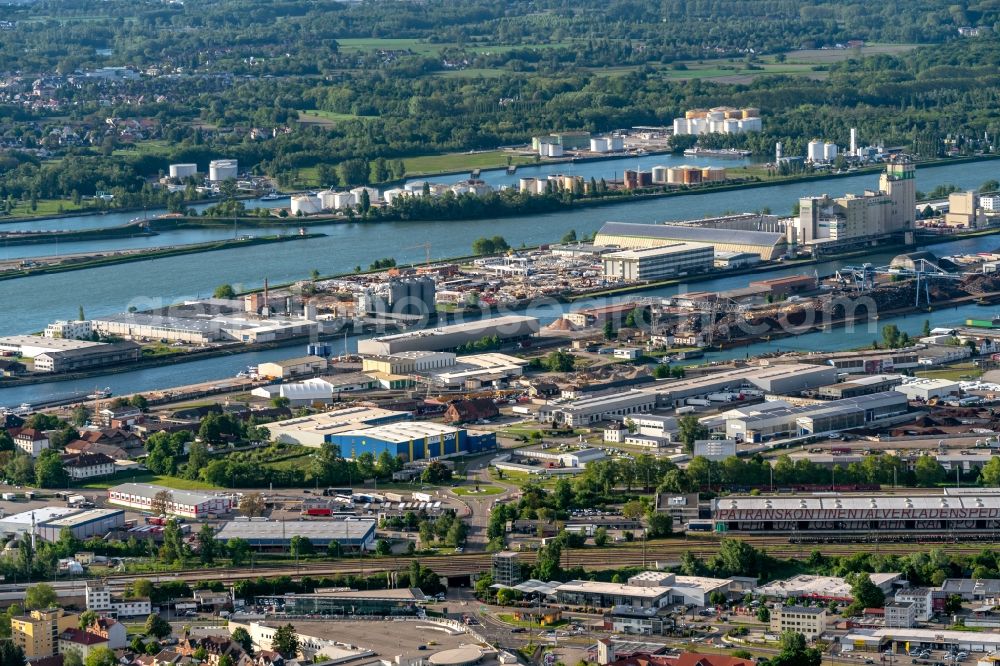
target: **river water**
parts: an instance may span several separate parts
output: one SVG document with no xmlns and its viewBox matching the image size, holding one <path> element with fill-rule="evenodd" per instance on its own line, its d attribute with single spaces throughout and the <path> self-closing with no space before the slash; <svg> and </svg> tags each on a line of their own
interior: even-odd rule
<svg viewBox="0 0 1000 666">
<path fill-rule="evenodd" d="M 273 283 L 307 278 L 313 267 L 326 274 L 347 272 L 374 259 L 391 256 L 402 262 L 423 261 L 425 249 L 418 243 L 431 242 L 433 259 L 467 254 L 474 238 L 501 233 L 512 246 L 550 242 L 572 228 L 579 234 L 594 232 L 607 220 L 647 222 L 689 218 L 768 207 L 776 211 L 788 211 L 799 196 L 824 192 L 834 195 L 876 187 L 878 175 L 868 175 L 706 195 L 692 195 L 523 218 L 492 219 L 461 222 L 420 222 L 328 225 L 317 228 L 329 235 L 324 238 L 191 255 L 0 282 L 0 336 L 39 330 L 55 319 L 74 318 L 81 304 L 90 316 L 126 311 L 131 304 L 141 309 L 163 305 L 185 298 L 207 297 L 219 283 L 232 283 L 236 289 L 261 286 L 266 277 Z M 118 393 L 142 391 L 229 376 L 249 365 L 298 353 L 297 348 L 259 352 L 112 375 L 105 379 L 64 382 L 0 390 L 0 405 L 12 405 L 93 390 L 94 385 L 109 385 Z M 723 358 L 800 347 L 832 349 L 856 346 L 878 336 L 876 331 L 847 333 L 840 329 L 733 350 L 711 358 Z M 929 190 L 938 184 L 952 183 L 969 189 L 1000 175 L 1000 163 L 983 162 L 928 169 L 918 173 L 920 189 Z M 926 318 L 936 325 L 958 325 L 971 316 L 992 316 L 994 310 L 971 305 L 956 309 L 879 321 L 877 327 L 894 322 L 914 334 Z M 993 250 L 1000 245 L 1000 238 L 986 236 L 932 247 L 937 255 Z M 699 283 L 691 289 L 719 290 L 747 285 L 748 276 L 733 276 Z M 807 269 L 823 275 L 835 271 L 840 262 L 828 262 Z M 803 272 L 799 267 L 766 273 L 769 278 Z M 885 264 L 894 253 L 882 253 L 864 259 Z M 547 321 L 559 315 L 557 309 L 533 313 Z M 666 296 L 685 289 L 673 287 L 649 293 Z"/>
</svg>

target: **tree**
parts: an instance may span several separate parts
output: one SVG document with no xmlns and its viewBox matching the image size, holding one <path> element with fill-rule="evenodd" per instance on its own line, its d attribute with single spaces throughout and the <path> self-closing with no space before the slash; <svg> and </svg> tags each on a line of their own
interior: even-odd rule
<svg viewBox="0 0 1000 666">
<path fill-rule="evenodd" d="M 497 604 L 503 606 L 508 606 L 518 601 L 522 597 L 520 591 L 509 588 L 502 588 L 497 591 L 496 599 L 497 597 Z"/>
<path fill-rule="evenodd" d="M 219 659 L 216 666 L 235 666 L 232 658 L 229 654 L 223 654 Z"/>
<path fill-rule="evenodd" d="M 53 449 L 45 449 L 39 455 L 35 463 L 35 483 L 38 488 L 63 488 L 68 486 L 68 475 L 65 469 L 59 452 Z"/>
<path fill-rule="evenodd" d="M 296 535 L 290 539 L 290 554 L 294 557 L 298 557 L 306 555 L 311 555 L 314 551 L 314 547 L 310 539 L 307 537 Z"/>
<path fill-rule="evenodd" d="M 150 505 L 150 510 L 154 515 L 159 516 L 166 515 L 168 507 L 172 500 L 172 493 L 168 490 L 162 490 L 157 492 L 151 500 Z"/>
<path fill-rule="evenodd" d="M 153 584 L 149 579 L 141 578 L 135 580 L 126 590 L 126 597 L 131 598 L 151 598 L 153 591 Z"/>
<path fill-rule="evenodd" d="M 233 537 L 226 542 L 226 548 L 230 558 L 234 567 L 239 567 L 250 557 L 250 545 L 245 539 Z"/>
<path fill-rule="evenodd" d="M 392 547 L 390 541 L 386 539 L 379 539 L 376 543 L 375 551 L 377 555 L 384 556 L 390 555 L 392 551 Z"/>
<path fill-rule="evenodd" d="M 257 517 L 262 516 L 266 508 L 266 503 L 262 494 L 258 492 L 251 492 L 243 495 L 239 501 L 239 511 L 249 517 Z"/>
<path fill-rule="evenodd" d="M 222 284 L 215 288 L 213 293 L 213 297 L 219 299 L 233 299 L 236 297 L 236 293 L 233 287 L 229 284 Z"/>
<path fill-rule="evenodd" d="M 991 179 L 986 181 L 981 185 L 979 189 L 979 193 L 988 193 L 1000 191 L 1000 183 L 995 179 Z"/>
<path fill-rule="evenodd" d="M 79 650 L 68 650 L 63 656 L 63 666 L 85 666 Z M 4 660 L 0 660 L 0 664 L 7 666 L 7 662 Z M 136 651 L 141 654 L 141 649 Z M 141 646 L 141 639 L 140 644 Z"/>
<path fill-rule="evenodd" d="M 872 582 L 868 573 L 863 572 L 853 574 L 853 578 L 848 579 L 852 587 L 852 596 L 854 600 L 849 608 L 849 612 L 856 613 L 866 608 L 883 607 L 885 600 L 885 596 L 881 589 Z"/>
<path fill-rule="evenodd" d="M 144 633 L 157 639 L 161 640 L 169 636 L 172 632 L 172 626 L 157 613 L 152 613 L 148 616 L 144 626 Z"/>
<path fill-rule="evenodd" d="M 946 474 L 945 470 L 937 460 L 929 455 L 924 454 L 919 457 L 914 466 L 914 474 L 917 485 L 924 487 L 932 487 L 944 481 Z"/>
<path fill-rule="evenodd" d="M 980 483 L 984 486 L 1000 486 L 1000 457 L 994 456 L 980 470 Z"/>
<path fill-rule="evenodd" d="M 292 624 L 286 624 L 275 631 L 272 640 L 272 648 L 286 659 L 293 659 L 298 655 L 299 645 L 297 634 Z"/>
<path fill-rule="evenodd" d="M 91 410 L 86 404 L 80 403 L 73 409 L 70 417 L 73 424 L 79 428 L 81 428 L 87 424 L 91 415 Z"/>
<path fill-rule="evenodd" d="M 201 563 L 207 565 L 214 564 L 217 546 L 215 539 L 215 531 L 209 523 L 204 523 L 200 529 L 198 535 L 198 541 L 199 555 Z"/>
<path fill-rule="evenodd" d="M 593 537 L 594 541 L 594 545 L 597 547 L 603 547 L 607 545 L 609 537 L 608 536 L 608 532 L 606 528 L 602 526 L 598 528 L 595 532 Z"/>
<path fill-rule="evenodd" d="M 231 639 L 238 644 L 249 654 L 253 654 L 253 644 L 252 639 L 247 630 L 243 627 L 239 627 L 232 632 Z"/>
<path fill-rule="evenodd" d="M 452 469 L 440 461 L 433 461 L 425 468 L 421 475 L 421 481 L 424 483 L 439 484 L 447 482 L 452 479 Z"/>
<path fill-rule="evenodd" d="M 191 443 L 189 450 L 188 461 L 185 470 L 184 476 L 189 479 L 197 479 L 201 470 L 205 468 L 210 461 L 210 458 L 207 446 L 203 441 L 196 441 Z"/>
<path fill-rule="evenodd" d="M 645 506 L 641 501 L 635 500 L 630 500 L 624 504 L 621 510 L 624 517 L 630 520 L 638 520 L 645 512 Z"/>
<path fill-rule="evenodd" d="M 84 661 L 84 666 L 115 666 L 117 659 L 113 651 L 106 647 L 98 647 L 91 650 Z"/>
<path fill-rule="evenodd" d="M 767 606 L 761 605 L 758 609 L 756 613 L 756 618 L 759 622 L 766 623 L 770 623 L 770 611 Z"/>
<path fill-rule="evenodd" d="M 610 341 L 615 339 L 616 335 L 613 321 L 609 317 L 605 322 L 603 326 L 603 335 L 606 340 Z"/>
<path fill-rule="evenodd" d="M 678 421 L 678 426 L 679 438 L 683 443 L 686 451 L 693 452 L 695 441 L 707 439 L 709 435 L 708 427 L 703 426 L 696 415 L 684 415 Z"/>
<path fill-rule="evenodd" d="M 648 538 L 661 538 L 673 536 L 672 518 L 669 514 L 658 512 L 654 509 L 647 514 L 647 526 L 648 524 L 647 534 Z"/>
<path fill-rule="evenodd" d="M 92 610 L 87 610 L 80 614 L 78 625 L 79 629 L 84 630 L 88 627 L 98 618 L 98 614 Z"/>
<path fill-rule="evenodd" d="M 57 600 L 57 596 L 54 589 L 51 585 L 44 583 L 37 583 L 26 590 L 24 603 L 25 602 L 25 610 L 40 610 L 50 608 L 54 606 Z"/>
<path fill-rule="evenodd" d="M 575 242 L 577 241 L 577 236 L 576 231 L 572 229 L 562 236 L 561 242 L 563 244 Z"/>
</svg>

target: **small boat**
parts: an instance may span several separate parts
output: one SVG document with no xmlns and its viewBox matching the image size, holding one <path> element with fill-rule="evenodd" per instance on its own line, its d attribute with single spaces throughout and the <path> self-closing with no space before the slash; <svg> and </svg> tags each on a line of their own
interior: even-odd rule
<svg viewBox="0 0 1000 666">
<path fill-rule="evenodd" d="M 32 411 L 32 407 L 30 403 L 22 403 L 19 407 L 11 411 L 13 414 L 19 416 L 26 415 Z"/>
<path fill-rule="evenodd" d="M 260 200 L 265 201 L 274 201 L 284 199 L 289 195 L 284 195 L 276 191 L 272 191 L 260 197 Z"/>
<path fill-rule="evenodd" d="M 517 169 L 517 165 L 511 165 L 506 168 L 506 174 L 509 175 L 513 175 L 516 173 Z"/>
<path fill-rule="evenodd" d="M 246 378 L 248 375 L 246 371 L 240 371 L 235 375 L 236 377 L 237 378 Z"/>
<path fill-rule="evenodd" d="M 112 396 L 112 392 L 109 386 L 105 388 L 98 390 L 88 395 L 87 398 L 93 400 L 97 400 L 104 399 L 108 398 Z"/>
</svg>

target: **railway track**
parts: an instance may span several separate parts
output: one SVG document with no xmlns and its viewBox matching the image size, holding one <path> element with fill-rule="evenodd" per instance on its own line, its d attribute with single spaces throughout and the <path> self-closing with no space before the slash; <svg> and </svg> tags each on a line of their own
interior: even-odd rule
<svg viewBox="0 0 1000 666">
<path fill-rule="evenodd" d="M 218 569 L 200 569 L 171 572 L 115 575 L 107 577 L 108 584 L 118 587 L 143 577 L 157 581 L 180 580 L 189 582 L 208 581 L 233 582 L 261 577 L 289 576 L 295 578 L 377 573 L 406 570 L 414 559 L 441 576 L 461 576 L 487 571 L 491 565 L 491 555 L 486 552 L 413 557 L 343 559 L 333 562 L 307 562 L 297 566 L 281 565 Z M 568 549 L 563 551 L 562 566 L 566 568 L 581 566 L 587 570 L 603 570 L 634 566 L 653 566 L 657 562 L 677 563 L 687 551 L 704 560 L 718 553 L 719 540 L 709 537 L 646 544 L 645 552 L 640 544 L 631 544 L 610 549 Z M 790 544 L 786 538 L 751 536 L 742 540 L 778 559 L 805 558 L 815 549 L 829 556 L 846 556 L 859 552 L 859 543 L 809 544 Z M 974 542 L 967 543 L 864 543 L 865 550 L 885 555 L 905 555 L 937 548 L 954 555 L 970 555 L 986 548 L 1000 548 L 1000 543 Z M 535 551 L 520 552 L 522 562 L 531 563 L 536 559 Z"/>
</svg>

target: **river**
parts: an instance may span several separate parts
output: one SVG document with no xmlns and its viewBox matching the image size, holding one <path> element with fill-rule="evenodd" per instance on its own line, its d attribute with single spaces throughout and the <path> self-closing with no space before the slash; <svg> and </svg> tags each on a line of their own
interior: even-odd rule
<svg viewBox="0 0 1000 666">
<path fill-rule="evenodd" d="M 404 263 L 424 260 L 424 248 L 418 243 L 431 242 L 432 259 L 467 254 L 475 237 L 501 234 L 513 245 L 549 242 L 573 228 L 578 234 L 591 233 L 607 220 L 647 222 L 701 217 L 731 211 L 755 210 L 768 206 L 775 210 L 788 210 L 799 196 L 824 192 L 833 195 L 876 187 L 876 174 L 706 195 L 692 195 L 523 218 L 490 219 L 464 222 L 420 222 L 328 225 L 317 228 L 329 236 L 319 239 L 205 253 L 0 282 L 0 336 L 39 330 L 51 321 L 75 317 L 80 304 L 92 316 L 165 305 L 184 298 L 207 297 L 218 284 L 231 283 L 236 289 L 261 286 L 265 277 L 273 283 L 307 278 L 313 267 L 325 274 L 347 272 L 376 258 L 391 256 Z M 298 353 L 298 349 L 274 350 L 112 375 L 106 379 L 56 383 L 0 390 L 0 405 L 11 405 L 92 390 L 95 385 L 109 384 L 118 393 L 142 391 L 229 376 L 247 365 Z M 919 187 L 927 191 L 944 182 L 972 188 L 1000 174 L 1000 163 L 984 162 L 940 167 L 919 172 Z M 729 357 L 808 345 L 826 349 L 858 345 L 858 337 L 836 330 L 727 352 Z M 1000 245 L 1000 238 L 987 236 L 935 246 L 931 249 L 938 255 L 992 250 Z M 957 310 L 942 310 L 929 316 L 935 325 L 957 325 L 973 313 L 992 316 L 992 309 L 966 306 Z M 748 276 L 731 276 L 697 284 L 696 289 L 718 290 L 746 285 Z M 927 315 L 912 315 L 897 321 L 915 333 Z M 825 262 L 814 267 L 821 275 L 833 272 L 840 262 Z M 886 263 L 893 253 L 881 252 L 867 259 L 876 263 Z M 790 268 L 765 274 L 770 277 L 803 272 L 802 268 Z M 649 293 L 665 296 L 680 290 L 674 287 Z M 542 319 L 558 316 L 550 310 Z M 885 319 L 879 325 L 896 321 Z"/>
</svg>

